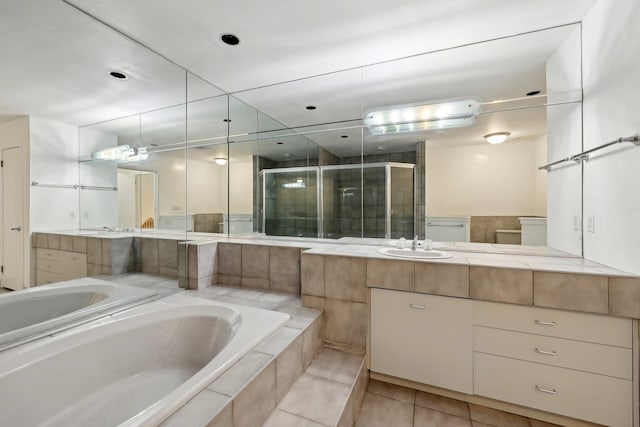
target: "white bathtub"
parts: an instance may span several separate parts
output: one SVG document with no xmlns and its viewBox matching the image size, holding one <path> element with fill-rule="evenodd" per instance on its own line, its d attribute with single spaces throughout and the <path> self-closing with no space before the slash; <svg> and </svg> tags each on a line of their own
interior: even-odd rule
<svg viewBox="0 0 640 427">
<path fill-rule="evenodd" d="M 290 319 L 288 314 L 224 304 L 177 294 L 69 330 L 51 338 L 41 340 L 0 353 L 0 415 L 3 425 L 28 426 L 117 426 L 155 426 L 167 418 L 258 343 Z"/>
<path fill-rule="evenodd" d="M 7 293 L 0 295 L 0 351 L 40 337 L 103 314 L 152 298 L 157 295 L 157 291 L 118 284 L 96 279 L 85 278 L 37 287 Z"/>
</svg>

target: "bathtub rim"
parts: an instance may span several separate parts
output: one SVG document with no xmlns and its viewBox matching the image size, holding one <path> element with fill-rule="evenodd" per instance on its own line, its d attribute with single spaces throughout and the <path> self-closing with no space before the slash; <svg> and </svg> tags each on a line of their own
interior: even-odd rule
<svg viewBox="0 0 640 427">
<path fill-rule="evenodd" d="M 93 292 L 105 293 L 106 297 L 98 302 L 64 314 L 60 316 L 0 334 L 0 353 L 16 347 L 94 320 L 100 317 L 121 311 L 149 301 L 158 297 L 158 291 L 94 278 L 81 278 L 73 280 L 33 287 L 0 295 L 0 307 L 13 301 L 22 301 L 41 296 L 65 294 L 86 290 Z"/>
<path fill-rule="evenodd" d="M 244 356 L 248 352 L 282 326 L 290 319 L 290 314 L 208 300 L 180 293 L 171 295 L 79 326 L 59 333 L 46 339 L 40 340 L 0 353 L 0 378 L 13 371 L 45 359 L 93 342 L 120 332 L 129 330 L 132 322 L 138 327 L 173 318 L 181 314 L 190 315 L 199 315 L 212 306 L 218 307 L 217 312 L 234 317 L 232 325 L 235 331 L 225 347 L 191 377 L 150 406 L 123 422 L 120 426 L 157 426 L 167 419 Z M 265 327 L 265 317 L 272 323 Z M 260 330 L 256 331 L 256 325 Z"/>
</svg>

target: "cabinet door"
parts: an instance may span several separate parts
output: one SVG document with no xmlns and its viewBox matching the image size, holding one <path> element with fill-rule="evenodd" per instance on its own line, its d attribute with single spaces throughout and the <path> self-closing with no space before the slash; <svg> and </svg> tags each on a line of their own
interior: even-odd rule
<svg viewBox="0 0 640 427">
<path fill-rule="evenodd" d="M 452 390 L 471 394 L 473 377 L 472 371 L 473 361 L 472 329 L 473 311 L 472 301 L 463 299 L 376 289 L 371 290 L 371 370 L 380 373 Z"/>
</svg>

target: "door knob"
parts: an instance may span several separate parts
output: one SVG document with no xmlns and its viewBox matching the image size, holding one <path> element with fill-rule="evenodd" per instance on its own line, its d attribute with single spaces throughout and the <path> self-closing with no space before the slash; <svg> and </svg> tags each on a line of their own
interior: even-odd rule
<svg viewBox="0 0 640 427">
<path fill-rule="evenodd" d="M 22 229 L 22 227 L 20 226 L 16 226 L 18 227 L 13 227 L 9 230 L 16 231 L 21 231 Z"/>
</svg>

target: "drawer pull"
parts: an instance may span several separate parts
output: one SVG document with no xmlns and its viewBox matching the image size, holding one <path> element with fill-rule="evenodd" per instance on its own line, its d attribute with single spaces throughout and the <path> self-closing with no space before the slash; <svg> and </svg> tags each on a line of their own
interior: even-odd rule
<svg viewBox="0 0 640 427">
<path fill-rule="evenodd" d="M 536 324 L 546 326 L 557 326 L 557 323 L 554 321 L 547 321 L 537 320 L 536 318 L 535 322 Z"/>
<path fill-rule="evenodd" d="M 422 310 L 426 308 L 426 306 L 424 305 L 410 304 L 410 308 L 414 309 L 418 309 Z"/>
<path fill-rule="evenodd" d="M 554 395 L 558 393 L 556 389 L 549 389 L 541 387 L 538 385 L 535 386 L 535 387 L 538 391 L 549 394 L 553 394 Z"/>
<path fill-rule="evenodd" d="M 557 352 L 554 350 L 548 351 L 539 349 L 537 346 L 535 349 L 536 352 L 540 354 L 553 356 L 557 355 Z"/>
</svg>

